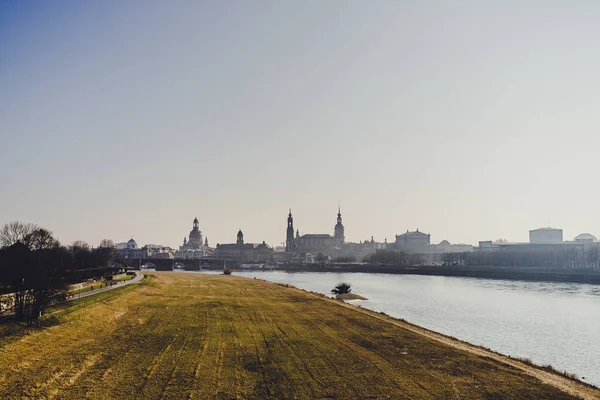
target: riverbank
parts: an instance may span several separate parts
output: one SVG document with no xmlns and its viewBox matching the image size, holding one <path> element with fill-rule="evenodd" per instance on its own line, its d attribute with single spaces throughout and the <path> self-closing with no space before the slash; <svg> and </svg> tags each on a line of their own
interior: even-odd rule
<svg viewBox="0 0 600 400">
<path fill-rule="evenodd" d="M 600 343 L 596 341 L 594 335 L 600 325 L 600 286 L 583 284 L 480 279 L 455 277 L 391 274 L 316 272 L 303 272 L 293 273 L 278 271 L 263 272 L 255 271 L 248 272 L 236 271 L 235 275 L 283 283 L 307 290 L 331 296 L 331 289 L 341 282 L 352 283 L 352 293 L 359 294 L 370 299 L 353 303 L 368 309 L 406 320 L 419 326 L 515 357 L 529 359 L 538 365 L 551 365 L 561 370 L 576 374 L 580 379 L 600 387 Z"/>
<path fill-rule="evenodd" d="M 55 321 L 52 327 L 30 331 L 25 336 L 3 335 L 0 339 L 0 370 L 4 371 L 0 383 L 0 397 L 139 398 L 357 398 L 361 397 L 384 398 L 544 398 L 565 399 L 597 396 L 599 392 L 574 381 L 569 393 L 555 381 L 543 381 L 517 362 L 511 364 L 484 353 L 477 354 L 466 344 L 461 348 L 429 336 L 428 331 L 416 331 L 414 326 L 334 300 L 257 279 L 189 273 L 155 273 L 155 277 L 142 283 L 77 301 L 56 309 L 46 317 Z"/>
</svg>

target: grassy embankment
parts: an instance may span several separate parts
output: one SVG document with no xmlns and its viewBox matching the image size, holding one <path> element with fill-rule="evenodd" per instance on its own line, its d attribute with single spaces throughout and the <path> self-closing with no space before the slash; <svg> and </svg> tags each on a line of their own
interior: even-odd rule
<svg viewBox="0 0 600 400">
<path fill-rule="evenodd" d="M 170 273 L 158 273 L 156 278 L 142 285 L 132 285 L 56 307 L 47 318 L 46 327 L 38 330 L 0 330 L 0 398 L 26 397 L 67 398 L 250 398 L 254 399 L 373 398 L 462 398 L 567 399 L 573 397 L 513 367 L 448 346 L 384 320 L 297 290 L 261 281 L 235 277 Z"/>
</svg>

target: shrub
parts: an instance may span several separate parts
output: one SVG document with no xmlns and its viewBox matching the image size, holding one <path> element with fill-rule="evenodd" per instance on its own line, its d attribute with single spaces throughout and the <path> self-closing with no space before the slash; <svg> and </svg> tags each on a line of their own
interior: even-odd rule
<svg viewBox="0 0 600 400">
<path fill-rule="evenodd" d="M 331 291 L 331 293 L 336 294 L 346 294 L 351 292 L 351 284 L 341 282 L 343 283 L 338 283 Z"/>
</svg>

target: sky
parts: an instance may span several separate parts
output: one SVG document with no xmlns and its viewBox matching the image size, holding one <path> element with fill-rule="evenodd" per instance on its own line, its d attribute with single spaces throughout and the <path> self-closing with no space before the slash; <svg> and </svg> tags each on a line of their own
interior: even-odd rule
<svg viewBox="0 0 600 400">
<path fill-rule="evenodd" d="M 177 246 L 190 231 L 195 216 L 210 244 L 234 242 L 239 228 L 248 242 L 263 242 L 276 246 L 284 241 L 289 207 L 300 233 L 332 233 L 340 203 L 347 241 L 394 239 L 394 235 L 417 229 L 431 234 L 431 241 L 476 244 L 480 240 L 528 241 L 528 231 L 545 225 L 564 229 L 565 240 L 585 231 L 600 236 L 598 157 L 600 146 L 600 3 L 596 1 L 441 1 L 363 0 L 185 1 L 34 1 L 0 0 L 0 224 L 15 220 L 33 222 L 53 231 L 64 244 L 80 239 L 96 245 L 104 238 Z"/>
</svg>

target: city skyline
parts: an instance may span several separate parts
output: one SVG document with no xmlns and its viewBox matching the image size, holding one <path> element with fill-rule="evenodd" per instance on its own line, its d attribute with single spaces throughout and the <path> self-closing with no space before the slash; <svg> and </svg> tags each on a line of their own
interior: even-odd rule
<svg viewBox="0 0 600 400">
<path fill-rule="evenodd" d="M 356 240 L 346 238 L 346 243 L 359 243 L 363 241 L 368 241 L 372 239 L 379 243 L 387 242 L 392 245 L 395 241 L 395 236 L 414 231 L 430 234 L 433 238 L 430 244 L 435 244 L 448 240 L 437 238 L 435 234 L 417 227 L 418 228 L 409 228 L 404 231 L 400 230 L 389 237 L 387 236 L 381 238 L 370 235 L 363 236 Z M 146 240 L 133 234 L 126 238 L 116 238 L 108 237 L 102 239 L 108 239 L 113 240 L 115 244 L 126 244 L 130 239 L 134 239 L 140 248 L 146 245 L 163 245 L 176 249 L 182 243 L 160 243 L 151 239 Z M 515 240 L 508 239 L 505 237 L 499 237 L 494 239 L 488 238 L 483 238 L 472 243 L 466 242 L 449 242 L 453 244 L 463 244 L 472 245 L 476 247 L 480 241 L 487 241 L 492 242 L 505 241 L 508 243 L 525 243 L 530 242 L 530 238 Z M 252 232 L 243 228 L 239 228 L 244 234 L 247 239 L 246 241 L 258 243 L 265 242 L 274 247 L 286 248 L 286 240 L 278 242 L 270 242 L 259 238 L 249 237 L 246 232 Z M 301 230 L 294 225 L 294 237 L 298 231 L 300 235 L 316 233 L 331 234 L 333 239 L 334 233 L 335 226 L 331 231 Z M 202 244 L 204 239 L 208 240 L 208 236 L 197 217 L 195 217 L 190 225 L 198 226 L 200 231 L 200 238 L 204 237 Z M 573 241 L 577 235 L 586 235 L 590 234 L 596 236 L 593 232 L 583 231 L 571 236 L 565 235 L 563 240 L 566 242 Z M 548 228 L 559 229 L 561 232 L 565 230 L 560 227 L 540 226 L 527 231 L 528 237 L 531 231 L 541 230 Z M 209 243 L 210 247 L 214 247 L 218 244 L 233 242 L 235 240 L 228 239 L 221 241 L 212 241 Z M 88 242 L 91 246 L 95 247 L 95 242 Z M 291 208 L 287 212 L 293 215 Z M 184 240 L 187 241 L 187 235 L 184 235 Z M 73 241 L 62 243 L 66 245 Z M 340 212 L 340 208 L 338 208 L 338 213 Z"/>
<path fill-rule="evenodd" d="M 277 246 L 284 241 L 287 209 L 294 210 L 295 226 L 302 232 L 333 232 L 337 205 L 341 201 L 347 240 L 357 242 L 374 236 L 379 241 L 416 228 L 432 234 L 432 241 L 476 244 L 480 240 L 527 241 L 529 230 L 545 226 L 562 228 L 568 240 L 583 232 L 600 235 L 600 216 L 587 204 L 600 194 L 595 182 L 596 150 L 600 144 L 599 54 L 592 51 L 600 37 L 600 4 L 584 1 L 566 3 L 526 2 L 432 4 L 396 2 L 259 2 L 231 7 L 222 3 L 145 2 L 143 6 L 113 1 L 95 3 L 33 1 L 0 3 L 0 180 L 4 195 L 0 199 L 0 223 L 18 220 L 50 228 L 65 245 L 80 238 L 95 246 L 104 238 L 177 246 L 196 215 L 211 244 L 233 242 L 240 227 L 248 242 L 266 242 Z"/>
</svg>

